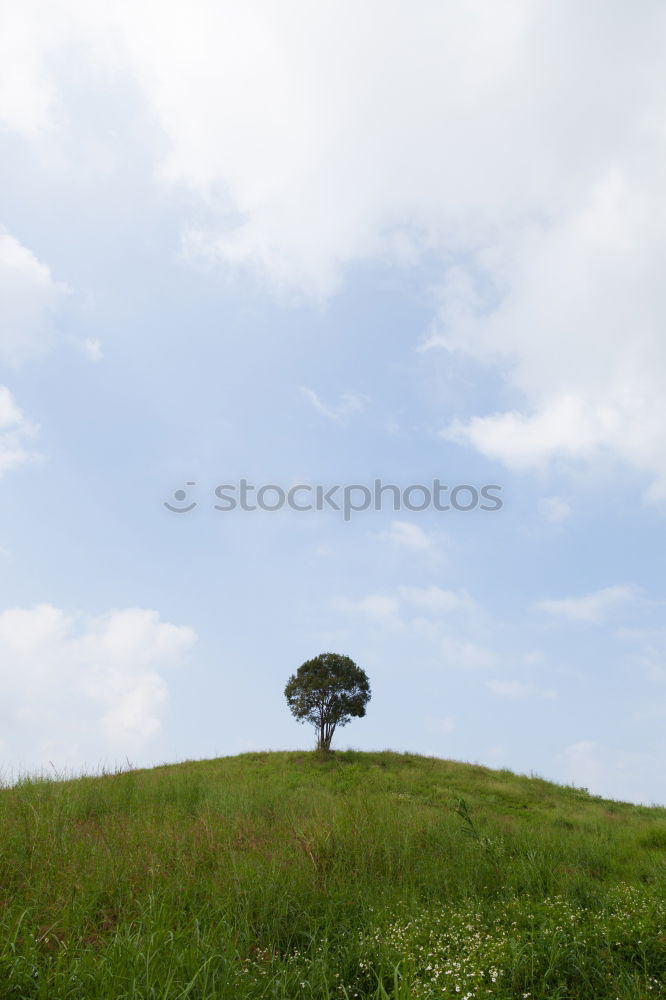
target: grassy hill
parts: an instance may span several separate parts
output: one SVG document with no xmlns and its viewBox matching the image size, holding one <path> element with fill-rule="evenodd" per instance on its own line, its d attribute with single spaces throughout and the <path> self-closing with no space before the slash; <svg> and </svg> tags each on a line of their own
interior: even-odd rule
<svg viewBox="0 0 666 1000">
<path fill-rule="evenodd" d="M 603 800 L 578 789 L 477 766 L 405 754 L 346 752 L 323 756 L 312 753 L 258 753 L 68 781 L 28 780 L 0 791 L 0 1000 L 109 1000 L 197 1000 L 259 998 L 391 998 L 622 998 L 666 997 L 666 810 Z"/>
</svg>

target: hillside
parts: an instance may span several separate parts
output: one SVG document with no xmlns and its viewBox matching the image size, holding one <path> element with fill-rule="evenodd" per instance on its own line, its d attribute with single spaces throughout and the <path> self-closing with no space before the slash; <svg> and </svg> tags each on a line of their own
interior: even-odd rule
<svg viewBox="0 0 666 1000">
<path fill-rule="evenodd" d="M 1 791 L 0 999 L 143 1000 L 278 998 L 381 998 L 395 1000 L 448 997 L 619 998 L 666 997 L 666 809 L 640 807 L 590 796 L 586 791 L 473 765 L 403 754 L 346 752 L 323 756 L 307 752 L 259 753 L 65 781 L 29 780 Z"/>
</svg>

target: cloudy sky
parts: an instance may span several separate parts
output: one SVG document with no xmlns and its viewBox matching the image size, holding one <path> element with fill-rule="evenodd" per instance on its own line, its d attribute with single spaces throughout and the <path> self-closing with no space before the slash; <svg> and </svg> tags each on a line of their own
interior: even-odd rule
<svg viewBox="0 0 666 1000">
<path fill-rule="evenodd" d="M 0 756 L 4 778 L 26 771 L 88 769 L 313 745 L 313 734 L 291 719 L 282 693 L 299 663 L 322 651 L 346 652 L 368 671 L 374 691 L 367 717 L 336 733 L 337 746 L 415 751 L 532 773 L 632 801 L 666 802 L 666 593 L 663 574 L 666 503 L 666 72 L 666 9 L 658 1 L 536 0 L 270 2 L 6 0 L 0 5 Z M 500 486 L 501 510 L 393 509 L 355 511 L 219 510 L 215 489 L 245 480 L 257 486 L 374 484 Z"/>
</svg>

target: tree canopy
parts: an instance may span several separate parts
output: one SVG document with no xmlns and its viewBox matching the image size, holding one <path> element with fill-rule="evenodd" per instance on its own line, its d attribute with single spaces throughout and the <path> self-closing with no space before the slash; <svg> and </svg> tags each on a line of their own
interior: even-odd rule
<svg viewBox="0 0 666 1000">
<path fill-rule="evenodd" d="M 330 652 L 321 654 L 303 663 L 289 679 L 284 692 L 291 712 L 299 722 L 312 724 L 317 732 L 317 749 L 329 750 L 335 728 L 344 726 L 354 717 L 364 717 L 366 710 L 366 705 L 371 696 L 369 680 L 365 673 L 350 657 Z"/>
</svg>

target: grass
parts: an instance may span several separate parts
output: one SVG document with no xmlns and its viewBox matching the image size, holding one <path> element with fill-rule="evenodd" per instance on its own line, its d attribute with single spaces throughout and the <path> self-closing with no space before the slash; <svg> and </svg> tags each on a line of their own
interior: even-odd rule
<svg viewBox="0 0 666 1000">
<path fill-rule="evenodd" d="M 213 1000 L 254 998 L 338 1000 L 426 1000 L 449 997 L 545 998 L 549 1000 L 666 997 L 666 809 L 642 807 L 592 797 L 584 790 L 477 766 L 406 754 L 345 752 L 333 753 L 259 753 L 72 780 L 27 779 L 0 791 L 0 1000 Z"/>
</svg>

